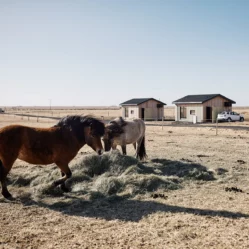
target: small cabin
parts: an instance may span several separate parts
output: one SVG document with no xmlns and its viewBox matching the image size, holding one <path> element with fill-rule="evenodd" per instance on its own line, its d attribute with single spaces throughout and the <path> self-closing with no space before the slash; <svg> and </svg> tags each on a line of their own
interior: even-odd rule
<svg viewBox="0 0 249 249">
<path fill-rule="evenodd" d="M 175 101 L 171 102 L 176 105 L 175 108 L 175 121 L 197 122 L 215 122 L 217 118 L 218 113 L 225 111 L 232 111 L 232 104 L 235 104 L 236 102 L 220 94 L 205 94 L 201 95 L 188 95 Z"/>
<path fill-rule="evenodd" d="M 162 120 L 164 117 L 164 105 L 167 105 L 166 104 L 160 101 L 153 98 L 135 98 L 124 102 L 120 104 L 122 109 L 122 117 L 125 119 L 129 119 L 140 118 L 144 120 Z"/>
</svg>

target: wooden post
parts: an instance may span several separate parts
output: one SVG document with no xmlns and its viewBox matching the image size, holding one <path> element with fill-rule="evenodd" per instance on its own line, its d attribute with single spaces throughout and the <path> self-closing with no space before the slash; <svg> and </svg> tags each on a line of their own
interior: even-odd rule
<svg viewBox="0 0 249 249">
<path fill-rule="evenodd" d="M 216 119 L 216 137 L 218 134 L 218 116 Z"/>
<path fill-rule="evenodd" d="M 162 115 L 162 131 L 163 129 L 163 124 L 164 126 L 163 120 L 164 122 L 164 117 Z"/>
</svg>

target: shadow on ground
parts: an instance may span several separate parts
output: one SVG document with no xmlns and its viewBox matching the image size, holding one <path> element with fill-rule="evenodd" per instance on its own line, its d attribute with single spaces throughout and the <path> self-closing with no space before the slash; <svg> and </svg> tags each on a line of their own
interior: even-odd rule
<svg viewBox="0 0 249 249">
<path fill-rule="evenodd" d="M 183 160 L 187 161 L 187 163 L 180 161 L 175 161 L 164 159 L 156 158 L 151 160 L 153 164 L 154 163 L 155 163 L 154 167 L 155 167 L 161 171 L 163 175 L 172 176 L 176 176 L 182 178 L 189 178 L 199 180 L 204 180 L 206 181 L 215 180 L 214 174 L 212 171 L 208 170 L 208 168 L 200 164 L 194 163 L 190 160 L 184 159 Z"/>
<path fill-rule="evenodd" d="M 84 217 L 101 218 L 107 220 L 118 220 L 136 222 L 140 221 L 142 218 L 154 213 L 161 212 L 171 214 L 183 213 L 188 214 L 192 214 L 200 216 L 217 217 L 223 217 L 232 219 L 245 218 L 249 218 L 249 214 L 245 214 L 240 212 L 234 212 L 222 210 L 203 209 L 197 208 L 191 208 L 171 205 L 160 203 L 155 201 L 137 200 L 127 198 L 125 197 L 113 196 L 104 200 L 97 200 L 87 201 L 76 197 L 71 199 L 70 203 L 61 202 L 59 201 L 54 203 L 50 205 L 42 202 L 41 200 L 37 202 L 33 200 L 26 197 L 25 198 L 21 198 L 16 202 L 21 203 L 25 206 L 36 205 L 42 207 L 68 215 Z"/>
</svg>

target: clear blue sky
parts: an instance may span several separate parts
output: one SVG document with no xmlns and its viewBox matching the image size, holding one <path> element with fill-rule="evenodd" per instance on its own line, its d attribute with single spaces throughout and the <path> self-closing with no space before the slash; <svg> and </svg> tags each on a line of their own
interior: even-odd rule
<svg viewBox="0 0 249 249">
<path fill-rule="evenodd" d="M 52 99 L 52 105 L 75 106 L 95 106 L 117 105 L 132 98 L 154 97 L 172 106 L 172 101 L 190 94 L 220 93 L 237 102 L 237 106 L 249 106 L 249 0 L 144 0 L 77 0 L 68 1 L 46 0 L 0 0 L 0 106 L 31 105 L 49 105 L 49 99 Z"/>
</svg>

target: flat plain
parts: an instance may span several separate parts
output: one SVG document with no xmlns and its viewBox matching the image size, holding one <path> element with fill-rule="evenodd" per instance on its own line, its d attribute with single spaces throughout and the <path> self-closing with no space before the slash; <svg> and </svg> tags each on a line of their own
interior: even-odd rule
<svg viewBox="0 0 249 249">
<path fill-rule="evenodd" d="M 38 195 L 36 191 L 47 181 L 51 174 L 55 174 L 59 170 L 53 165 L 44 166 L 36 165 L 31 165 L 19 160 L 16 161 L 9 176 L 9 191 L 16 197 L 16 201 L 9 201 L 0 196 L 0 248 L 173 248 L 213 248 L 217 249 L 232 248 L 249 248 L 249 170 L 249 108 L 234 108 L 234 110 L 245 114 L 245 122 L 219 123 L 217 132 L 215 124 L 209 123 L 197 125 L 185 124 L 176 124 L 171 121 L 159 122 L 146 122 L 146 146 L 148 157 L 145 162 L 137 162 L 134 158 L 134 146 L 128 145 L 128 157 L 116 156 L 126 162 L 126 158 L 130 163 L 130 172 L 123 172 L 112 174 L 108 172 L 102 175 L 94 176 L 90 179 L 78 178 L 78 185 L 73 185 L 73 191 L 65 194 L 53 194 L 43 192 Z M 58 120 L 46 118 L 37 119 L 36 115 L 45 116 L 61 117 L 67 114 L 91 114 L 107 120 L 120 115 L 120 109 L 44 110 L 34 110 L 22 108 L 21 110 L 7 110 L 5 114 L 0 114 L 0 127 L 13 123 L 31 126 L 48 127 L 54 125 Z M 95 153 L 86 144 L 70 164 L 73 175 L 72 181 L 76 180 L 79 168 L 76 163 L 87 158 L 95 158 Z M 111 192 L 100 188 L 105 186 L 100 184 L 101 179 L 107 180 L 114 179 L 116 189 Z M 172 116 L 173 109 L 168 108 L 166 116 Z M 28 114 L 32 116 L 17 116 L 18 113 Z M 122 179 L 124 189 L 119 188 Z M 85 182 L 91 182 L 91 186 Z"/>
</svg>

